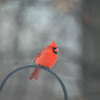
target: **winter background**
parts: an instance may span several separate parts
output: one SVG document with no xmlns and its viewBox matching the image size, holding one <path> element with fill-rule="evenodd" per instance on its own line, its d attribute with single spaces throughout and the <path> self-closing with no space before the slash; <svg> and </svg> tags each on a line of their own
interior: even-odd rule
<svg viewBox="0 0 100 100">
<path fill-rule="evenodd" d="M 33 57 L 44 47 L 51 43 L 54 39 L 59 49 L 58 58 L 56 63 L 52 69 L 52 70 L 56 72 L 58 76 L 62 79 L 67 89 L 68 95 L 68 100 L 100 100 L 100 43 L 100 33 L 99 35 L 100 29 L 100 1 L 98 0 L 0 0 L 0 84 L 5 77 L 5 76 L 13 70 L 24 65 L 33 64 L 32 61 Z M 60 85 L 56 79 L 50 74 L 42 70 L 40 74 L 39 79 L 36 81 L 32 80 L 31 82 L 28 78 L 31 73 L 33 69 L 26 69 L 16 73 L 12 76 L 10 78 L 5 85 L 0 95 L 0 100 L 64 100 L 63 93 Z"/>
</svg>

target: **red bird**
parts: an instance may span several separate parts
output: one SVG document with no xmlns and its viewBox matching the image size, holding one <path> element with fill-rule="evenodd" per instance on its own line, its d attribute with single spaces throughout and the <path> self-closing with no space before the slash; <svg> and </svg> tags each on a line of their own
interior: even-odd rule
<svg viewBox="0 0 100 100">
<path fill-rule="evenodd" d="M 52 43 L 44 48 L 34 57 L 33 62 L 34 60 L 36 62 L 36 66 L 37 65 L 43 66 L 48 68 L 52 68 L 55 63 L 56 63 L 57 57 L 57 52 L 59 52 L 58 48 L 57 47 L 57 46 L 53 40 Z M 34 77 L 35 80 L 37 80 L 41 69 L 37 68 L 34 68 L 33 72 L 32 73 L 29 78 L 31 81 Z"/>
</svg>

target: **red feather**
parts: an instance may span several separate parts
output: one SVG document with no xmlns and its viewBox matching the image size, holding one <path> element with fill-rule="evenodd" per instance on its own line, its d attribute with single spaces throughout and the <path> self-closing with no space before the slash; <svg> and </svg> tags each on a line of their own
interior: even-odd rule
<svg viewBox="0 0 100 100">
<path fill-rule="evenodd" d="M 37 80 L 41 69 L 37 68 L 34 68 L 34 69 L 29 78 L 31 81 L 34 77 L 35 80 Z"/>
<path fill-rule="evenodd" d="M 37 65 L 43 66 L 48 68 L 52 68 L 53 66 L 56 62 L 57 58 L 57 52 L 59 52 L 59 51 L 55 43 L 54 42 L 53 40 L 52 43 L 41 50 L 40 53 L 37 54 L 34 58 L 35 61 Z M 35 68 L 29 78 L 31 81 L 34 77 L 35 80 L 37 80 L 40 72 L 40 69 L 39 68 Z"/>
</svg>

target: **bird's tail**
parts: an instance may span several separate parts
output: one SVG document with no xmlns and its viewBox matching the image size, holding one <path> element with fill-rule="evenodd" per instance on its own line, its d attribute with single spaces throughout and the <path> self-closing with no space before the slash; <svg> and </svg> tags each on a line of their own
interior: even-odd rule
<svg viewBox="0 0 100 100">
<path fill-rule="evenodd" d="M 34 78 L 36 81 L 38 78 L 39 74 L 41 70 L 42 69 L 36 68 L 35 67 L 29 78 L 31 80 Z"/>
</svg>

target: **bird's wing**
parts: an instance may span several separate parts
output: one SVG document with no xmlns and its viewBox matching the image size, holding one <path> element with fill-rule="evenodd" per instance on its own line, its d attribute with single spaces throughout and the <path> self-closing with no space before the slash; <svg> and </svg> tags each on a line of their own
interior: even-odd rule
<svg viewBox="0 0 100 100">
<path fill-rule="evenodd" d="M 37 58 L 41 56 L 42 52 L 46 50 L 44 47 L 34 58 L 33 61 L 37 59 Z"/>
</svg>

